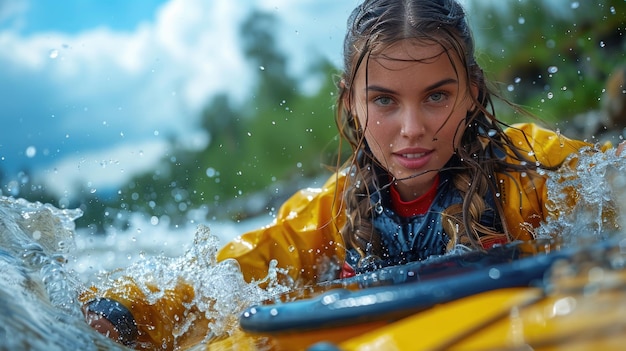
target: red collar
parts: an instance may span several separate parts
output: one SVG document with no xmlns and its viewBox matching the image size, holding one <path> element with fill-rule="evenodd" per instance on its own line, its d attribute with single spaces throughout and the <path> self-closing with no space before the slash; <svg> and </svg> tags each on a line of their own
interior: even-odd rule
<svg viewBox="0 0 626 351">
<path fill-rule="evenodd" d="M 406 202 L 401 199 L 400 195 L 394 186 L 392 186 L 390 192 L 391 196 L 392 208 L 399 216 L 407 218 L 412 216 L 425 214 L 430 207 L 436 195 L 439 182 L 439 175 L 437 175 L 432 185 L 428 191 L 417 199 Z"/>
</svg>

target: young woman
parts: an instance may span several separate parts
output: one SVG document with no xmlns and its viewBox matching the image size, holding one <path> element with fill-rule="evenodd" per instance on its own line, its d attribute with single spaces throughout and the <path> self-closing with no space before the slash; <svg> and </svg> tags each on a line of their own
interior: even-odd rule
<svg viewBox="0 0 626 351">
<path fill-rule="evenodd" d="M 572 140 L 532 124 L 508 126 L 496 118 L 490 91 L 474 56 L 474 44 L 463 9 L 455 0 L 365 0 L 350 16 L 344 44 L 344 73 L 340 84 L 336 121 L 341 135 L 352 147 L 352 155 L 321 189 L 307 189 L 296 194 L 283 205 L 272 225 L 243 235 L 223 247 L 218 254 L 218 260 L 236 258 L 247 281 L 265 277 L 272 259 L 296 281 L 307 283 L 348 276 L 385 266 L 415 261 L 459 249 L 485 249 L 514 240 L 531 240 L 534 230 L 547 215 L 545 177 L 538 169 L 555 169 L 571 154 L 589 144 Z M 173 330 L 185 321 L 162 316 L 185 315 L 183 306 L 193 298 L 193 290 L 183 282 L 160 301 L 148 303 L 130 278 L 120 280 L 115 289 L 83 295 L 86 314 L 91 324 L 128 345 L 174 345 Z"/>
</svg>

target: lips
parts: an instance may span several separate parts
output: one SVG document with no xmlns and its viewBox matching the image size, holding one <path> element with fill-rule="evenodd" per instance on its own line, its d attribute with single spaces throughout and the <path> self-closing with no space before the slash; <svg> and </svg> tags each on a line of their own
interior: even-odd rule
<svg viewBox="0 0 626 351">
<path fill-rule="evenodd" d="M 418 169 L 425 166 L 429 161 L 434 150 L 418 149 L 406 150 L 401 150 L 393 154 L 399 164 L 404 167 L 408 169 Z"/>
</svg>

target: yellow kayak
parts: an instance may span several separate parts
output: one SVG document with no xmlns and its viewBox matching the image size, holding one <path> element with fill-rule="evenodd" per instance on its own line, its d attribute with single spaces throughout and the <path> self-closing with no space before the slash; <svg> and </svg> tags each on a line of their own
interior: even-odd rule
<svg viewBox="0 0 626 351">
<path fill-rule="evenodd" d="M 228 338 L 195 348 L 215 350 L 304 350 L 312 351 L 363 350 L 554 350 L 622 350 L 626 337 L 626 274 L 619 265 L 624 263 L 619 242 L 600 242 L 587 248 L 555 250 L 555 245 L 536 245 L 530 251 L 526 244 L 509 245 L 482 253 L 473 253 L 437 259 L 428 262 L 389 268 L 341 283 L 335 282 L 327 286 L 327 291 L 314 297 L 290 302 L 249 307 L 241 316 L 240 329 Z M 541 252 L 529 256 L 532 250 Z"/>
</svg>

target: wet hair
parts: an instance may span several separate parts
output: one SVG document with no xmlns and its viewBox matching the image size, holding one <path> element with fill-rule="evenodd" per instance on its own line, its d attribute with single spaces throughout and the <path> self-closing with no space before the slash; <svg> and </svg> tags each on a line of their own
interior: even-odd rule
<svg viewBox="0 0 626 351">
<path fill-rule="evenodd" d="M 511 240 L 507 230 L 501 202 L 496 198 L 497 188 L 495 172 L 501 172 L 526 170 L 537 166 L 530 164 L 507 164 L 504 159 L 493 156 L 504 151 L 516 160 L 525 159 L 502 130 L 508 125 L 496 119 L 492 99 L 494 89 L 488 87 L 482 70 L 475 60 L 474 43 L 464 10 L 455 0 L 366 0 L 354 10 L 347 21 L 347 31 L 344 42 L 344 68 L 338 94 L 336 122 L 341 136 L 350 146 L 352 154 L 342 167 L 350 171 L 343 195 L 347 221 L 341 232 L 347 249 L 355 249 L 363 257 L 384 257 L 384 249 L 381 245 L 379 234 L 373 229 L 371 194 L 392 183 L 379 184 L 381 170 L 387 169 L 371 153 L 364 136 L 364 126 L 360 126 L 353 107 L 353 84 L 360 67 L 365 67 L 366 74 L 369 60 L 397 42 L 409 39 L 422 44 L 440 44 L 458 75 L 465 75 L 466 91 L 470 92 L 473 85 L 479 93 L 470 97 L 475 108 L 467 114 L 463 133 L 459 147 L 455 149 L 456 164 L 452 181 L 463 197 L 463 203 L 452 206 L 442 213 L 442 223 L 449 238 L 448 251 L 459 244 L 482 250 L 484 241 L 503 238 Z M 489 228 L 480 224 L 481 214 L 487 209 L 485 197 L 492 194 L 503 229 Z"/>
</svg>

